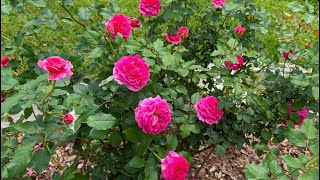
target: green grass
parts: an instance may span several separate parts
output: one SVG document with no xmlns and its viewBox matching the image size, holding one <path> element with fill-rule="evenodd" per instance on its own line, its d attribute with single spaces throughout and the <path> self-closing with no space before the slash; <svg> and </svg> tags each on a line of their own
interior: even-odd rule
<svg viewBox="0 0 320 180">
<path fill-rule="evenodd" d="M 55 31 L 48 29 L 50 28 L 43 27 L 37 38 L 35 35 L 29 36 L 26 40 L 26 42 L 36 45 L 44 49 L 49 49 L 52 42 L 60 43 L 65 51 L 72 52 L 72 48 L 64 46 L 65 42 L 73 44 L 77 43 L 77 35 L 81 34 L 83 30 L 78 24 L 70 25 L 59 20 L 58 23 L 58 29 Z M 17 32 L 22 29 L 24 24 L 29 20 L 37 16 L 41 13 L 41 9 L 27 3 L 24 13 L 7 15 L 3 14 L 1 17 L 1 31 L 8 39 L 12 39 Z M 254 1 L 258 7 L 262 7 L 275 18 L 279 18 L 283 17 L 283 12 L 289 12 L 287 4 L 292 1 L 288 0 L 275 1 L 273 0 L 254 0 Z M 128 16 L 139 16 L 138 5 L 139 1 L 137 0 L 134 1 L 130 0 L 118 0 L 116 1 L 120 8 L 120 13 L 126 14 Z M 93 2 L 99 2 L 108 5 L 108 1 L 102 0 L 74 0 L 74 7 L 66 6 L 77 19 L 77 9 L 80 7 L 90 7 Z M 47 4 L 47 8 L 51 10 L 56 14 L 61 17 L 70 17 L 66 11 L 58 4 L 61 1 L 56 1 L 46 0 Z M 297 39 L 299 44 L 305 44 L 306 39 L 315 38 L 310 34 L 306 34 L 298 35 Z M 265 42 L 272 46 L 276 41 L 276 35 L 269 35 L 262 38 Z M 211 6 L 211 0 L 201 0 L 197 2 L 205 6 Z M 315 4 L 315 8 L 318 9 L 319 3 Z M 302 0 L 299 0 L 300 3 L 304 4 Z M 96 23 L 102 23 L 101 21 Z M 96 24 L 98 25 L 102 25 L 104 24 Z"/>
</svg>

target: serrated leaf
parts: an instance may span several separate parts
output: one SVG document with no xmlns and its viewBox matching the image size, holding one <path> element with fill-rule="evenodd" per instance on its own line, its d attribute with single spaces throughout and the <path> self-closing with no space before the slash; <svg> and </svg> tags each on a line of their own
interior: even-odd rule
<svg viewBox="0 0 320 180">
<path fill-rule="evenodd" d="M 22 94 L 18 93 L 6 99 L 1 105 L 1 114 L 3 114 L 10 111 L 12 108 L 13 107 L 17 104 L 18 104 L 18 103 L 22 97 Z"/>
<path fill-rule="evenodd" d="M 92 139 L 103 140 L 107 138 L 107 135 L 108 131 L 104 130 L 97 130 L 93 128 L 92 128 L 89 133 L 89 137 L 94 138 Z"/>
<path fill-rule="evenodd" d="M 167 144 L 166 142 L 168 149 L 173 150 L 175 150 L 178 144 L 178 140 L 176 136 L 176 135 L 171 134 L 171 135 L 167 137 Z"/>
<path fill-rule="evenodd" d="M 26 144 L 17 148 L 14 153 L 13 158 L 8 164 L 7 169 L 8 167 L 8 173 L 10 177 L 20 176 L 24 174 L 26 172 L 28 163 L 30 162 L 32 157 L 31 152 L 33 145 L 32 143 L 27 143 L 29 144 Z"/>
<path fill-rule="evenodd" d="M 306 137 L 303 132 L 290 128 L 286 129 L 285 130 L 285 135 L 288 140 L 292 143 L 300 147 L 305 147 L 306 145 Z"/>
<path fill-rule="evenodd" d="M 266 168 L 262 166 L 261 166 L 251 163 L 252 164 L 247 164 L 246 167 L 247 170 L 258 179 L 268 179 L 268 172 Z"/>
<path fill-rule="evenodd" d="M 122 140 L 121 134 L 118 132 L 111 132 L 109 138 L 110 144 L 115 148 L 116 148 L 121 144 Z"/>
<path fill-rule="evenodd" d="M 304 6 L 303 6 L 298 2 L 290 2 L 287 6 L 289 7 L 290 11 L 295 12 L 297 12 L 304 11 Z"/>
<path fill-rule="evenodd" d="M 136 156 L 129 161 L 129 166 L 133 167 L 134 168 L 141 168 L 145 166 L 144 159 L 143 161 L 140 157 Z"/>
<path fill-rule="evenodd" d="M 90 10 L 89 9 L 84 7 L 80 7 L 78 10 L 78 14 L 81 20 L 88 20 L 91 15 Z"/>
<path fill-rule="evenodd" d="M 181 132 L 182 138 L 185 138 L 189 136 L 191 132 L 190 129 L 189 125 L 187 124 L 183 124 L 180 126 L 180 130 Z"/>
<path fill-rule="evenodd" d="M 309 119 L 306 120 L 305 119 L 302 125 L 302 129 L 301 129 L 304 133 L 308 139 L 312 139 L 317 137 L 317 134 L 318 132 L 314 125 L 313 120 Z"/>
<path fill-rule="evenodd" d="M 15 122 L 17 123 L 11 122 L 10 125 L 11 126 L 20 132 L 32 134 L 37 132 L 37 128 L 35 127 L 35 123 L 33 122 L 28 121 L 23 123 L 20 121 Z"/>
<path fill-rule="evenodd" d="M 194 105 L 199 101 L 201 97 L 199 93 L 199 92 L 195 93 L 191 96 L 191 103 Z"/>
<path fill-rule="evenodd" d="M 319 87 L 312 87 L 312 94 L 316 101 L 319 101 Z"/>
<path fill-rule="evenodd" d="M 1 90 L 5 90 L 5 91 L 10 89 L 14 87 L 18 84 L 18 81 L 15 79 L 11 77 L 1 77 Z"/>
<path fill-rule="evenodd" d="M 165 67 L 169 66 L 175 62 L 175 57 L 174 56 L 170 54 L 167 54 L 163 56 L 162 61 L 162 62 Z"/>
<path fill-rule="evenodd" d="M 138 127 L 131 127 L 127 129 L 123 132 L 128 140 L 134 143 L 137 143 L 139 140 L 139 138 L 141 131 Z"/>
<path fill-rule="evenodd" d="M 28 3 L 30 3 L 37 7 L 46 7 L 46 5 L 45 1 L 41 0 L 28 0 Z"/>
<path fill-rule="evenodd" d="M 288 166 L 295 168 L 302 168 L 303 166 L 302 162 L 295 158 L 290 155 L 282 155 L 284 156 L 280 156 L 285 162 Z"/>
<path fill-rule="evenodd" d="M 12 10 L 12 6 L 9 4 L 4 4 L 6 5 L 1 5 L 1 12 L 6 14 L 10 14 L 10 13 Z"/>
<path fill-rule="evenodd" d="M 103 49 L 100 47 L 96 47 L 98 48 L 93 49 L 90 54 L 89 57 L 90 58 L 94 58 L 92 59 L 97 58 L 101 57 L 102 53 L 103 53 Z"/>
<path fill-rule="evenodd" d="M 177 71 L 177 73 L 183 77 L 186 77 L 188 75 L 189 71 L 188 69 L 179 68 Z"/>
<path fill-rule="evenodd" d="M 73 91 L 77 94 L 82 95 L 86 95 L 88 91 L 88 90 L 87 86 L 86 86 L 82 84 L 76 84 L 74 85 L 73 86 Z"/>
<path fill-rule="evenodd" d="M 88 43 L 92 45 L 97 45 L 99 42 L 99 35 L 96 31 L 86 30 L 88 31 L 84 32 L 83 36 Z"/>
<path fill-rule="evenodd" d="M 33 156 L 30 165 L 31 168 L 32 166 L 37 173 L 37 174 L 41 174 L 44 169 L 48 167 L 51 156 L 48 150 L 46 149 L 41 149 L 37 151 L 33 154 Z"/>
<path fill-rule="evenodd" d="M 221 49 L 217 49 L 219 50 L 214 50 L 210 55 L 210 56 L 214 56 L 223 55 L 224 53 L 225 52 Z"/>
<path fill-rule="evenodd" d="M 220 156 L 224 156 L 225 154 L 225 148 L 224 147 L 220 145 L 216 145 L 215 150 L 216 153 Z"/>
<path fill-rule="evenodd" d="M 116 119 L 110 114 L 106 114 L 104 113 L 100 112 L 94 115 L 89 117 L 87 121 L 88 126 L 89 126 L 96 129 L 97 130 L 107 130 L 113 127 L 116 122 Z"/>
</svg>

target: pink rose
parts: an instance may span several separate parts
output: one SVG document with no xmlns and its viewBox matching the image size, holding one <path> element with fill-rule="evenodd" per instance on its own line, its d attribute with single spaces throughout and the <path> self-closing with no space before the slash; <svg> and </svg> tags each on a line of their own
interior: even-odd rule
<svg viewBox="0 0 320 180">
<path fill-rule="evenodd" d="M 159 11 L 161 8 L 160 4 L 160 0 L 140 0 L 139 8 L 139 12 L 145 16 L 157 16 L 159 12 Z"/>
<path fill-rule="evenodd" d="M 3 57 L 1 59 L 1 67 L 6 67 L 8 65 L 9 61 L 9 57 L 7 56 Z"/>
<path fill-rule="evenodd" d="M 141 25 L 140 21 L 134 18 L 130 18 L 131 24 L 130 22 L 130 27 L 131 25 L 132 29 L 139 28 Z"/>
<path fill-rule="evenodd" d="M 297 125 L 302 123 L 308 116 L 309 115 L 307 107 L 305 105 L 302 109 L 298 110 L 293 110 L 292 105 L 292 103 L 290 102 L 285 103 L 287 104 L 288 108 L 288 116 L 284 123 L 285 125 L 287 121 L 290 120 L 290 113 L 294 113 L 298 114 L 300 118 L 300 122 L 298 123 L 294 121 L 293 120 L 294 125 Z"/>
<path fill-rule="evenodd" d="M 307 43 L 307 47 L 311 47 L 311 42 L 308 41 Z"/>
<path fill-rule="evenodd" d="M 72 69 L 73 67 L 70 61 L 67 61 L 58 56 L 52 56 L 45 59 L 43 61 L 39 60 L 38 62 L 38 66 L 43 69 L 49 73 L 49 75 L 48 79 L 51 80 L 58 80 L 62 79 L 66 77 L 69 77 L 73 75 Z"/>
<path fill-rule="evenodd" d="M 118 83 L 122 85 L 122 84 L 126 85 L 129 90 L 136 92 L 143 88 L 147 83 L 149 79 L 150 75 L 150 70 L 144 59 L 140 58 L 139 54 L 134 56 L 125 56 L 121 57 L 121 59 L 116 62 L 113 71 L 114 78 Z"/>
<path fill-rule="evenodd" d="M 63 118 L 63 119 L 66 125 L 67 124 L 71 124 L 74 120 L 75 119 L 73 115 L 69 113 L 67 114 L 65 114 Z"/>
<path fill-rule="evenodd" d="M 291 49 L 287 52 L 283 52 L 281 53 L 283 57 L 287 60 L 289 60 L 289 54 L 294 54 L 294 55 L 294 56 L 298 57 L 300 55 L 296 54 L 295 55 L 294 53 L 292 49 Z"/>
<path fill-rule="evenodd" d="M 217 108 L 219 102 L 220 101 L 213 96 L 208 96 L 204 98 L 202 98 L 196 103 L 194 107 L 197 113 L 197 116 L 199 120 L 208 124 L 217 124 L 220 119 L 221 119 L 224 112 L 222 112 L 224 111 Z"/>
<path fill-rule="evenodd" d="M 140 101 L 137 108 L 136 108 L 134 112 L 135 116 L 135 119 L 139 127 L 140 128 L 141 128 L 144 133 L 151 134 L 157 134 L 160 132 L 165 130 L 170 122 L 171 122 L 171 117 L 172 113 L 165 99 L 161 99 L 160 95 L 155 97 L 156 98 L 147 98 L 143 100 Z"/>
<path fill-rule="evenodd" d="M 238 26 L 235 28 L 235 32 L 237 35 L 241 35 L 245 32 L 245 28 L 240 26 Z"/>
<path fill-rule="evenodd" d="M 244 58 L 241 56 L 236 56 L 238 63 L 231 63 L 231 61 L 225 61 L 224 64 L 225 66 L 232 70 L 236 71 L 241 70 L 239 69 L 243 66 L 244 62 Z"/>
<path fill-rule="evenodd" d="M 188 33 L 189 31 L 187 27 L 182 27 L 178 29 L 178 34 L 184 38 L 188 37 Z"/>
<path fill-rule="evenodd" d="M 218 6 L 222 7 L 226 4 L 226 0 L 212 0 L 212 5 L 214 6 Z"/>
<path fill-rule="evenodd" d="M 122 38 L 127 39 L 130 37 L 132 28 L 131 25 L 131 19 L 128 17 L 122 14 L 116 14 L 105 24 L 107 32 L 111 34 L 111 38 L 114 39 L 116 38 L 117 33 L 119 33 L 124 37 Z"/>
<path fill-rule="evenodd" d="M 163 178 L 165 180 L 185 180 L 188 174 L 189 168 L 190 166 L 187 160 L 181 155 L 177 153 L 172 150 L 170 150 L 168 156 L 167 156 L 161 160 L 161 178 Z"/>
<path fill-rule="evenodd" d="M 181 42 L 181 39 L 179 34 L 166 34 L 166 40 L 169 42 L 177 45 L 178 44 Z"/>
</svg>

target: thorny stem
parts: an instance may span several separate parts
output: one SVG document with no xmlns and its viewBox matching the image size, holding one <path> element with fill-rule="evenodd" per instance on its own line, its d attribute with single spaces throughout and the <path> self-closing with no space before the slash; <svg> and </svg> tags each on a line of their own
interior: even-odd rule
<svg viewBox="0 0 320 180">
<path fill-rule="evenodd" d="M 111 42 L 112 41 L 108 41 L 110 40 L 104 36 L 103 35 L 104 38 L 109 44 L 112 50 L 113 55 L 116 55 L 116 51 L 115 51 Z"/>
<path fill-rule="evenodd" d="M 88 161 L 89 157 L 90 147 L 91 142 L 88 138 L 87 140 L 86 145 L 86 150 L 85 157 L 82 168 L 82 173 L 84 174 L 85 173 L 86 165 Z"/>
<path fill-rule="evenodd" d="M 158 160 L 161 161 L 161 158 L 154 152 L 152 148 L 148 147 L 148 149 L 152 152 L 155 157 L 157 157 Z"/>
<path fill-rule="evenodd" d="M 59 4 L 70 16 L 73 20 L 84 28 L 86 29 L 86 28 L 83 24 L 76 20 L 66 7 L 65 7 L 63 3 L 59 3 Z"/>
<path fill-rule="evenodd" d="M 203 161 L 200 166 L 195 173 L 194 178 L 195 179 L 197 179 L 197 177 L 199 173 L 202 168 L 202 167 L 204 164 L 209 158 L 212 153 L 213 153 L 214 149 L 213 146 L 210 152 L 209 152 Z"/>
</svg>

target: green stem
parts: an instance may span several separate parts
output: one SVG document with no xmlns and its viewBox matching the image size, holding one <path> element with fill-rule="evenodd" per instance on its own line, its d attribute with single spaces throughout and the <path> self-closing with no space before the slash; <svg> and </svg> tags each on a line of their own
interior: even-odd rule
<svg viewBox="0 0 320 180">
<path fill-rule="evenodd" d="M 149 150 L 153 153 L 155 157 L 157 157 L 158 160 L 161 161 L 161 158 L 154 152 L 152 148 L 148 147 Z"/>
<path fill-rule="evenodd" d="M 115 51 L 111 42 L 112 41 L 108 41 L 110 40 L 104 36 L 103 35 L 104 38 L 109 44 L 112 50 L 113 55 L 116 55 L 116 51 Z"/>
<path fill-rule="evenodd" d="M 53 92 L 55 88 L 56 82 L 57 81 L 53 81 L 52 87 L 51 88 L 46 96 L 41 100 L 43 104 L 45 101 L 45 99 L 49 97 Z"/>
<path fill-rule="evenodd" d="M 308 167 L 313 164 L 319 160 L 319 151 L 318 153 L 314 155 L 306 165 L 306 168 L 310 168 Z"/>
</svg>

